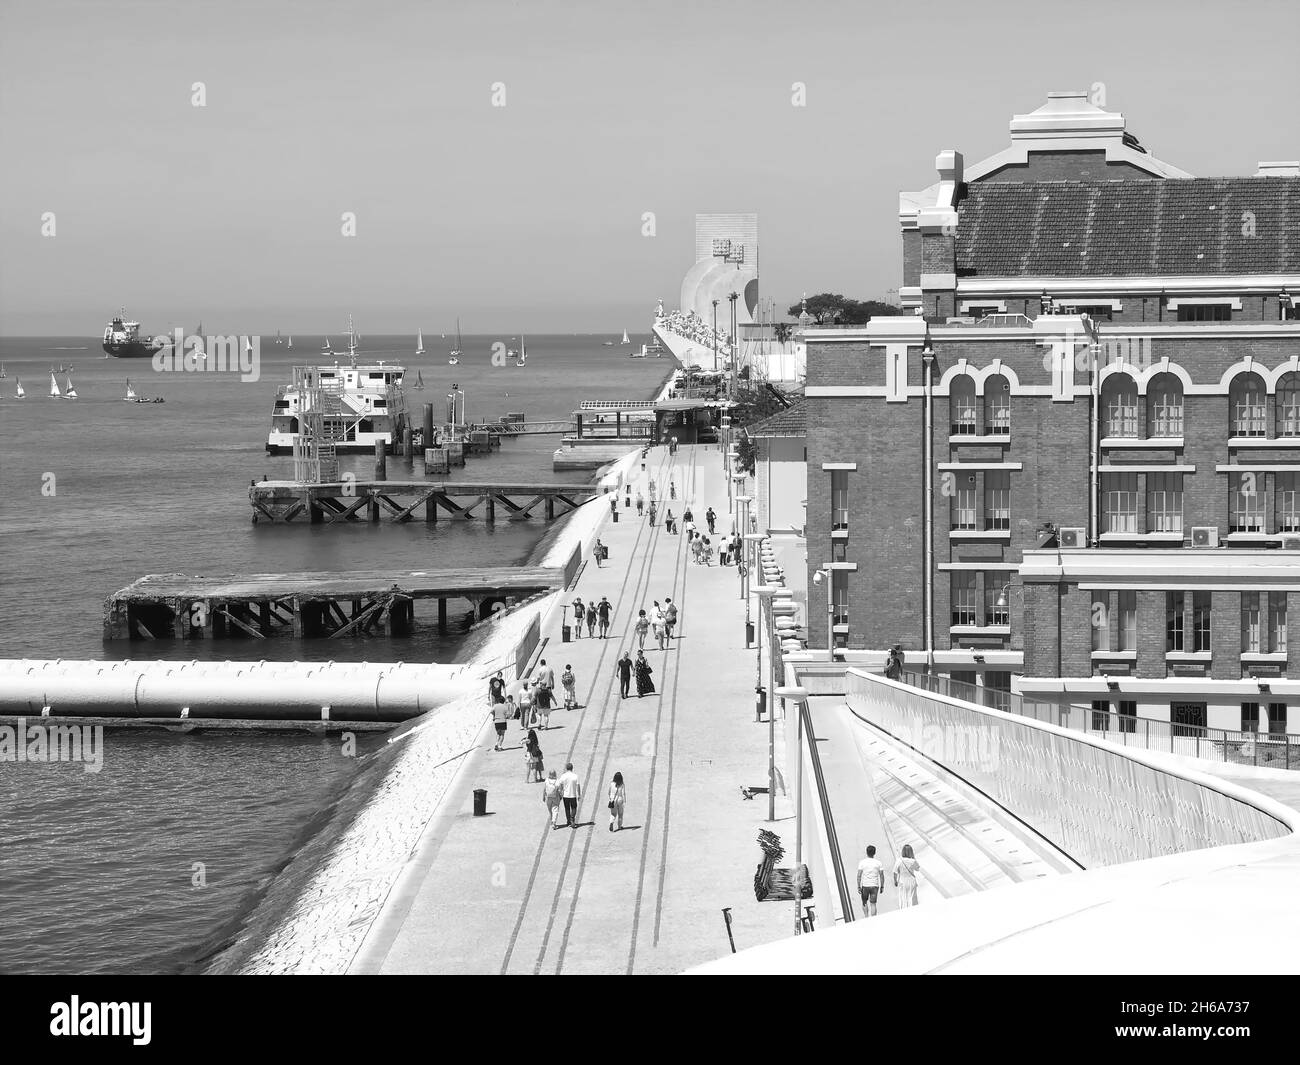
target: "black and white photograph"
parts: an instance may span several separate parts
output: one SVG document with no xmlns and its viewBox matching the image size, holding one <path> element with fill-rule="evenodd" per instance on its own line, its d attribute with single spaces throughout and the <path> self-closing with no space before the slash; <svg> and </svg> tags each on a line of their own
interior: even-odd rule
<svg viewBox="0 0 1300 1065">
<path fill-rule="evenodd" d="M 954 1051 L 992 1016 L 1088 1051 L 1130 1042 L 1263 1049 L 1286 1037 L 1280 977 L 1300 970 L 1300 637 L 1300 387 L 1300 9 L 1293 2 L 855 3 L 844 0 L 0 0 L 0 976 L 31 977 L 11 1018 L 30 1047 L 173 1051 L 236 1038 L 221 1017 L 264 1027 L 266 1050 L 344 1049 L 285 1020 L 322 1003 L 431 1014 L 490 1010 L 480 990 L 429 976 L 857 976 L 884 1054 Z M 598 1024 L 653 1026 L 647 1049 L 675 1048 L 661 1010 L 716 1008 L 707 1039 L 757 1019 L 741 998 L 655 990 L 616 1006 L 604 982 Z M 401 976 L 332 993 L 302 982 L 187 981 L 195 976 Z M 946 993 L 912 991 L 902 976 L 990 976 Z M 785 997 L 787 1024 L 823 1003 Z"/>
</svg>

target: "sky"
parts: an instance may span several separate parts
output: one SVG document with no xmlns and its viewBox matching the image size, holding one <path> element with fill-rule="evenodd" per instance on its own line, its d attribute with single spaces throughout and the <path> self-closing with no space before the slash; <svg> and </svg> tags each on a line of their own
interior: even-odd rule
<svg viewBox="0 0 1300 1065">
<path fill-rule="evenodd" d="M 758 211 L 761 295 L 783 311 L 806 290 L 878 299 L 899 285 L 898 193 L 933 184 L 935 154 L 956 147 L 971 165 L 1007 146 L 1009 119 L 1044 104 L 1048 91 L 1102 86 L 1106 109 L 1121 111 L 1150 153 L 1197 176 L 1252 174 L 1259 159 L 1300 159 L 1295 50 L 1300 8 L 1290 0 L 1244 0 L 1215 11 L 1180 2 L 978 3 L 717 2 L 292 0 L 3 0 L 0 24 L 0 335 L 96 335 L 121 305 L 151 333 L 202 320 L 210 333 L 341 332 L 350 312 L 362 333 L 452 332 L 553 332 L 647 331 L 657 298 L 673 307 L 693 254 L 695 212 Z M 794 82 L 806 86 L 806 106 L 793 106 Z M 355 214 L 355 236 L 343 236 L 344 212 Z M 206 106 L 194 107 L 194 82 L 203 82 Z"/>
</svg>

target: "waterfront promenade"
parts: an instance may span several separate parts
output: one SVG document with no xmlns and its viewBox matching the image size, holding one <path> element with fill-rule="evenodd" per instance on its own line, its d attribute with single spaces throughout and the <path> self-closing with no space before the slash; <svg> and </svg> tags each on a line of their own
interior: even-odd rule
<svg viewBox="0 0 1300 1065">
<path fill-rule="evenodd" d="M 611 555 L 602 569 L 588 559 L 566 601 L 608 598 L 615 608 L 609 637 L 562 642 L 558 617 L 544 632 L 539 654 L 559 675 L 568 662 L 576 673 L 580 710 L 553 710 L 550 731 L 538 731 L 548 770 L 572 761 L 584 785 L 577 830 L 550 829 L 540 783 L 526 783 L 521 729 L 511 722 L 505 751 L 496 752 L 486 704 L 480 739 L 349 969 L 357 973 L 672 973 L 730 952 L 721 908 L 731 906 L 736 946 L 743 949 L 793 933 L 790 904 L 755 902 L 752 877 L 762 855 L 755 841 L 759 828 L 775 829 L 793 850 L 791 804 L 779 796 L 776 825 L 768 824 L 766 796 L 745 801 L 740 787 L 767 784 L 767 727 L 753 721 L 754 652 L 743 647 L 744 605 L 735 568 L 690 563 L 684 537 L 663 531 L 663 507 L 679 516 L 689 502 L 702 529 L 709 505 L 719 514 L 718 534 L 730 532 L 722 458 L 716 446 L 651 449 L 644 474 L 633 465 L 633 498 L 652 476 L 659 486 L 660 522 L 653 530 L 620 500 L 620 522 L 611 522 L 605 499 L 592 502 L 605 510 L 599 535 Z M 637 611 L 669 597 L 680 606 L 678 638 L 663 652 L 648 635 L 645 653 L 654 671 L 655 695 L 621 700 L 614 665 L 624 648 L 634 648 Z M 606 788 L 615 770 L 626 780 L 627 802 L 622 832 L 607 831 Z M 488 817 L 471 814 L 474 788 L 488 789 Z M 667 499 L 670 479 L 677 483 L 678 500 Z"/>
</svg>

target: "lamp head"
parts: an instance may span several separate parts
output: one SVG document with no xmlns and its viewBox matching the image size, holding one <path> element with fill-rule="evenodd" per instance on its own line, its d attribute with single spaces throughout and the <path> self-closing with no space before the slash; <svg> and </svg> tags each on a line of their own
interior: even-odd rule
<svg viewBox="0 0 1300 1065">
<path fill-rule="evenodd" d="M 823 577 L 824 575 L 822 571 L 819 570 L 814 573 L 813 578 L 814 584 L 820 585 L 823 581 Z"/>
</svg>

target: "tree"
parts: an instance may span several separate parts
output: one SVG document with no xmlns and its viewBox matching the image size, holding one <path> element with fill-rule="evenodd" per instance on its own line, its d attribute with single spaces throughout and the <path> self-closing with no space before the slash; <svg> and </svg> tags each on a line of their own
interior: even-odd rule
<svg viewBox="0 0 1300 1065">
<path fill-rule="evenodd" d="M 809 313 L 821 326 L 840 325 L 863 325 L 874 316 L 902 315 L 902 309 L 884 302 L 875 300 L 858 301 L 833 293 L 821 293 L 808 298 L 804 301 L 789 308 L 788 313 L 793 317 L 797 317 L 802 313 L 804 302 Z"/>
</svg>

